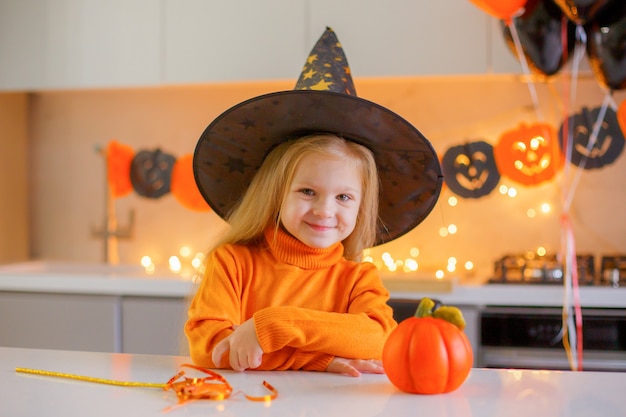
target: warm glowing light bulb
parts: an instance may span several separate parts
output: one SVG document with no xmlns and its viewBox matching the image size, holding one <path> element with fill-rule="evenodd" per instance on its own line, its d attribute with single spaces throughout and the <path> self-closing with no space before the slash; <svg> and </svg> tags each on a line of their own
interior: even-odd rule
<svg viewBox="0 0 626 417">
<path fill-rule="evenodd" d="M 456 269 L 456 264 L 453 264 L 449 263 L 446 268 L 448 271 L 449 272 L 454 272 Z"/>
<path fill-rule="evenodd" d="M 448 264 L 452 264 L 456 265 L 457 261 L 458 260 L 454 257 L 449 257 L 448 260 Z"/>
<path fill-rule="evenodd" d="M 187 247 L 189 246 L 184 246 L 179 249 L 179 254 L 184 258 L 186 258 L 190 256 L 191 254 L 191 248 Z"/>
<path fill-rule="evenodd" d="M 435 277 L 438 279 L 442 279 L 443 278 L 445 274 L 443 270 L 437 270 L 435 273 Z"/>
<path fill-rule="evenodd" d="M 469 261 L 466 261 L 464 267 L 465 265 L 465 269 L 469 271 L 473 269 L 474 267 L 474 266 L 473 262 Z"/>
<path fill-rule="evenodd" d="M 441 227 L 439 230 L 439 235 L 442 237 L 446 237 L 448 234 L 449 233 L 447 227 Z"/>
<path fill-rule="evenodd" d="M 414 258 L 418 257 L 420 253 L 419 249 L 415 247 L 414 247 L 410 249 L 410 256 Z"/>
<path fill-rule="evenodd" d="M 182 267 L 182 265 L 180 259 L 176 256 L 170 256 L 169 261 L 169 268 L 172 272 L 177 273 L 181 271 Z"/>
<path fill-rule="evenodd" d="M 457 226 L 454 224 L 450 224 L 447 229 L 450 235 L 451 234 L 455 234 L 457 231 Z"/>
<path fill-rule="evenodd" d="M 517 195 L 517 190 L 515 188 L 511 187 L 510 187 L 507 192 L 507 195 L 512 198 L 516 197 Z"/>
<path fill-rule="evenodd" d="M 374 262 L 373 257 L 369 256 L 364 256 L 362 260 L 364 262 L 372 263 Z"/>
<path fill-rule="evenodd" d="M 547 252 L 545 248 L 543 247 L 539 247 L 537 250 L 537 254 L 540 256 L 545 256 Z"/>
<path fill-rule="evenodd" d="M 448 199 L 448 204 L 452 207 L 456 206 L 458 203 L 458 198 L 457 200 L 456 196 L 450 196 Z"/>
<path fill-rule="evenodd" d="M 202 260 L 196 257 L 194 257 L 191 262 L 192 267 L 196 269 L 199 269 L 202 265 Z"/>
<path fill-rule="evenodd" d="M 541 206 L 541 210 L 542 212 L 547 214 L 548 213 L 551 211 L 551 207 L 549 203 L 543 203 Z"/>
<path fill-rule="evenodd" d="M 502 195 L 506 195 L 508 191 L 508 187 L 506 185 L 502 184 L 503 185 L 500 185 L 498 190 Z"/>
<path fill-rule="evenodd" d="M 392 260 L 391 254 L 388 252 L 384 252 L 381 257 L 383 261 L 388 262 L 386 261 Z"/>
<path fill-rule="evenodd" d="M 407 272 L 412 272 L 417 271 L 418 267 L 418 264 L 416 260 L 414 259 L 409 258 L 404 261 L 404 271 Z"/>
<path fill-rule="evenodd" d="M 151 257 L 146 255 L 142 257 L 140 261 L 141 265 L 145 268 L 148 268 L 152 263 Z"/>
</svg>

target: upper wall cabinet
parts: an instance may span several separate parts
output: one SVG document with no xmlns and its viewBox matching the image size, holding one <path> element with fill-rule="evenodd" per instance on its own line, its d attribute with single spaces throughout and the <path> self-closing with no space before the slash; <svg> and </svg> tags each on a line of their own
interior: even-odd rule
<svg viewBox="0 0 626 417">
<path fill-rule="evenodd" d="M 297 76 L 308 54 L 306 32 L 307 24 L 308 2 L 301 0 L 185 0 L 165 0 L 164 55 L 164 83 L 190 83 L 222 81 L 260 80 L 293 78 Z"/>
<path fill-rule="evenodd" d="M 161 34 L 162 19 L 160 2 L 152 0 L 88 0 L 2 0 L 0 6 L 0 90 L 27 90 L 155 85 L 161 81 Z"/>
<path fill-rule="evenodd" d="M 396 76 L 474 74 L 485 74 L 489 69 L 489 38 L 489 17 L 483 13 L 468 0 L 395 0 L 391 1 L 369 0 L 310 0 L 309 40 L 311 45 L 321 34 L 325 26 L 330 26 L 336 31 L 345 51 L 354 76 Z"/>
<path fill-rule="evenodd" d="M 466 0 L 159 0 L 1 0 L 0 8 L 0 91 L 119 87 L 278 79 L 296 79 L 311 48 L 327 26 L 335 30 L 343 45 L 355 77 L 446 75 L 521 72 L 520 68 L 501 40 L 494 40 L 502 34 L 496 31 L 497 21 Z"/>
</svg>

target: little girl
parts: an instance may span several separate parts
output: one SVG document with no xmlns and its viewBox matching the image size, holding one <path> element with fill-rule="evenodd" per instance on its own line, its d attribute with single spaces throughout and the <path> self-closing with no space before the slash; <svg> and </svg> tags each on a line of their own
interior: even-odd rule
<svg viewBox="0 0 626 417">
<path fill-rule="evenodd" d="M 231 228 L 219 246 L 212 252 L 207 264 L 208 271 L 191 305 L 186 329 L 194 362 L 207 367 L 229 367 L 236 370 L 255 369 L 297 369 L 338 372 L 359 376 L 359 371 L 382 372 L 379 361 L 357 360 L 380 358 L 384 341 L 396 324 L 387 302 L 389 295 L 383 285 L 373 264 L 357 262 L 362 250 L 373 245 L 375 239 L 378 187 L 376 167 L 373 156 L 367 148 L 332 135 L 314 135 L 280 145 L 269 154 L 239 205 L 228 220 Z"/>
<path fill-rule="evenodd" d="M 342 47 L 331 29 L 327 29 L 311 52 L 294 91 L 284 91 L 256 97 L 234 106 L 214 120 L 200 138 L 194 156 L 194 173 L 200 192 L 215 212 L 227 221 L 230 228 L 208 256 L 204 277 L 191 303 L 185 329 L 194 363 L 211 368 L 326 371 L 357 376 L 363 372 L 383 373 L 380 360 L 385 340 L 397 324 L 387 303 L 389 296 L 373 264 L 359 262 L 363 249 L 392 240 L 412 229 L 425 218 L 437 201 L 442 179 L 437 155 L 421 133 L 398 115 L 374 103 L 357 97 Z"/>
</svg>

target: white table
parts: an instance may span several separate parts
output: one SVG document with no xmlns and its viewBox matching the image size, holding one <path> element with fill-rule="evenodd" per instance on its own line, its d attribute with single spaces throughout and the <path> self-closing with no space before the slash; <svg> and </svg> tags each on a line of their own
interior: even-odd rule
<svg viewBox="0 0 626 417">
<path fill-rule="evenodd" d="M 400 392 L 390 383 L 385 375 L 364 375 L 358 378 L 325 373 L 303 372 L 265 372 L 249 371 L 242 373 L 220 371 L 234 389 L 234 395 L 223 401 L 199 400 L 171 409 L 168 415 L 201 416 L 345 416 L 366 417 L 370 416 L 487 417 L 586 417 L 590 416 L 621 417 L 626 415 L 626 373 L 567 372 L 472 369 L 469 377 L 459 389 L 449 394 L 435 395 L 413 395 Z M 14 372 L 16 368 L 30 368 L 124 381 L 165 383 L 175 374 L 179 365 L 190 360 L 184 357 L 23 349 L 19 348 L 0 348 L 0 416 L 61 416 L 66 417 L 83 416 L 160 416 L 178 401 L 173 393 L 153 388 L 123 387 Z M 248 401 L 242 394 L 261 395 L 266 393 L 260 385 L 265 379 L 278 390 L 278 398 L 269 403 Z"/>
</svg>

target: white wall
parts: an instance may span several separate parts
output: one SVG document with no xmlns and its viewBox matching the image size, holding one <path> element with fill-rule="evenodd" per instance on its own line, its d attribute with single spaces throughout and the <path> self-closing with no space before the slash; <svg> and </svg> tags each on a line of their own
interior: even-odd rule
<svg viewBox="0 0 626 417">
<path fill-rule="evenodd" d="M 104 162 L 94 150 L 114 138 L 139 150 L 150 150 L 158 147 L 177 156 L 193 152 L 197 140 L 207 124 L 223 110 L 245 99 L 262 93 L 292 88 L 293 80 L 281 82 L 124 90 L 62 91 L 34 94 L 30 103 L 30 148 L 32 257 L 49 259 L 98 261 L 102 259 L 102 241 L 90 237 L 90 228 L 102 225 L 104 213 Z M 537 187 L 517 186 L 520 195 L 513 200 L 495 193 L 477 200 L 463 200 L 453 209 L 446 202 L 451 193 L 446 191 L 428 219 L 414 231 L 396 241 L 374 250 L 376 258 L 386 249 L 398 258 L 407 257 L 411 246 L 421 250 L 418 260 L 425 271 L 444 267 L 449 256 L 456 256 L 460 262 L 471 259 L 477 266 L 477 278 L 486 279 L 491 272 L 494 260 L 508 253 L 518 253 L 544 246 L 553 253 L 560 248 L 559 201 L 563 180 L 561 175 L 557 180 Z M 431 141 L 441 155 L 451 146 L 480 138 L 494 145 L 502 132 L 514 128 L 522 121 L 532 122 L 537 120 L 527 86 L 511 75 L 460 77 L 375 79 L 355 79 L 359 95 L 387 106 L 415 124 Z M 186 244 L 199 251 L 206 248 L 220 220 L 212 213 L 198 213 L 184 209 L 170 194 L 155 201 L 133 194 L 117 200 L 117 214 L 122 227 L 127 221 L 127 214 L 132 207 L 137 213 L 133 240 L 120 242 L 120 260 L 125 263 L 137 263 L 146 253 L 162 263 Z M 626 155 L 622 155 L 615 164 L 595 172 L 585 171 L 576 192 L 572 214 L 579 252 L 590 252 L 596 255 L 626 252 L 626 223 L 622 220 L 626 197 Z M 558 128 L 563 118 L 563 91 L 567 83 L 558 77 L 549 84 L 536 84 L 544 117 Z M 578 108 L 584 104 L 593 108 L 601 104 L 603 93 L 592 76 L 582 76 L 578 84 L 577 101 L 569 105 Z M 526 217 L 526 210 L 546 201 L 552 204 L 554 212 L 531 220 Z M 452 222 L 457 224 L 459 231 L 455 236 L 439 237 L 438 229 Z M 618 91 L 614 100 L 619 104 L 625 95 Z"/>
</svg>

